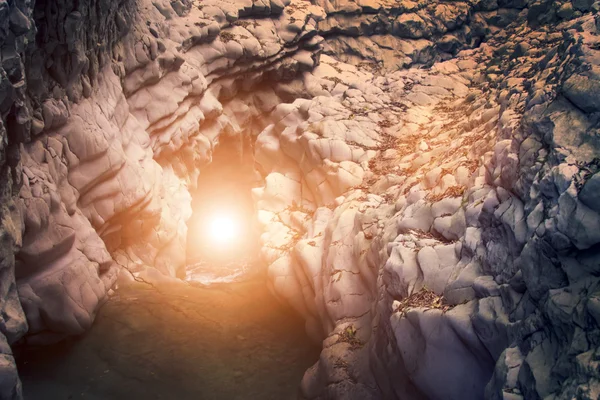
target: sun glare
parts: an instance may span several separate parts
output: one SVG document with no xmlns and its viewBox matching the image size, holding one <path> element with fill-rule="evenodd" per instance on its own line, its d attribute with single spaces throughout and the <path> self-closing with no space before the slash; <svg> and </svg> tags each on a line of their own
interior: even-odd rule
<svg viewBox="0 0 600 400">
<path fill-rule="evenodd" d="M 212 218 L 210 225 L 210 230 L 209 234 L 213 242 L 220 244 L 225 244 L 230 242 L 236 239 L 240 232 L 240 228 L 238 224 L 235 219 L 229 216 L 223 215 L 217 215 Z"/>
</svg>

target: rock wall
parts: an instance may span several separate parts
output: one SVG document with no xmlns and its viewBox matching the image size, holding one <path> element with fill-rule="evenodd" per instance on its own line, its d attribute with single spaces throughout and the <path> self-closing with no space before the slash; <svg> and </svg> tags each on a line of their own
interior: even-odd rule
<svg viewBox="0 0 600 400">
<path fill-rule="evenodd" d="M 598 2 L 501 0 L 430 2 L 325 1 L 153 1 L 32 3 L 0 0 L 0 71 L 2 238 L 0 270 L 0 398 L 20 398 L 20 386 L 9 346 L 18 342 L 49 343 L 87 330 L 115 282 L 125 283 L 133 274 L 150 279 L 159 275 L 183 277 L 191 190 L 221 137 L 255 136 L 255 159 L 265 185 L 253 191 L 263 229 L 261 254 L 269 269 L 269 286 L 305 317 L 308 335 L 324 344 L 321 359 L 305 374 L 301 392 L 306 399 L 433 398 L 596 398 L 599 390 L 595 362 L 598 343 L 599 150 L 598 133 Z"/>
<path fill-rule="evenodd" d="M 319 8 L 274 0 L 269 3 L 116 2 L 38 3 L 0 3 L 2 62 L 2 174 L 2 288 L 0 388 L 1 398 L 21 398 L 18 378 L 9 345 L 19 342 L 43 345 L 89 329 L 96 313 L 119 278 L 125 284 L 131 273 L 142 276 L 184 276 L 186 223 L 191 213 L 189 191 L 195 184 L 200 168 L 208 162 L 220 136 L 255 135 L 267 125 L 263 120 L 281 100 L 268 82 L 289 80 L 318 63 L 320 40 L 314 27 L 322 12 Z M 297 20 L 282 12 L 285 6 L 296 8 Z"/>
<path fill-rule="evenodd" d="M 596 398 L 599 390 L 594 358 L 598 347 L 598 323 L 596 310 L 599 227 L 597 180 L 599 147 L 596 108 L 598 18 L 586 12 L 599 4 L 546 2 L 514 5 L 515 9 L 481 14 L 496 22 L 500 15 L 511 14 L 511 21 L 474 50 L 459 50 L 454 57 L 436 62 L 429 69 L 413 68 L 388 73 L 353 62 L 353 66 L 322 56 L 322 63 L 303 79 L 332 80 L 328 94 L 277 107 L 278 121 L 258 136 L 256 159 L 268 173 L 264 189 L 257 191 L 260 214 L 265 226 L 263 256 L 267 260 L 273 289 L 306 317 L 308 332 L 324 346 L 319 362 L 306 373 L 301 389 L 306 399 L 429 398 L 433 399 L 500 398 Z M 358 8 L 345 3 L 343 12 L 355 13 Z"/>
<path fill-rule="evenodd" d="M 340 60 L 350 63 L 367 65 L 371 64 L 371 68 L 388 70 L 408 67 L 418 64 L 432 65 L 436 61 L 449 59 L 463 49 L 475 47 L 488 37 L 497 33 L 517 18 L 521 9 L 527 6 L 527 1 L 502 1 L 492 0 L 435 2 L 417 1 L 390 2 L 384 1 L 332 1 L 317 1 L 327 13 L 327 17 L 318 27 L 327 40 L 326 52 L 337 55 Z"/>
</svg>

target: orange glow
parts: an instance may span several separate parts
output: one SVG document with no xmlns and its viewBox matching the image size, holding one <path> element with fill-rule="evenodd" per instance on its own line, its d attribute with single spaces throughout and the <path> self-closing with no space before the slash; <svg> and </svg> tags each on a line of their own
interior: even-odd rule
<svg viewBox="0 0 600 400">
<path fill-rule="evenodd" d="M 239 220 L 232 215 L 223 214 L 214 215 L 212 218 L 209 225 L 209 237 L 212 243 L 216 245 L 225 245 L 230 244 L 238 238 L 241 230 Z"/>
<path fill-rule="evenodd" d="M 198 178 L 196 189 L 191 193 L 193 214 L 188 222 L 187 259 L 190 266 L 204 263 L 219 270 L 226 270 L 229 263 L 241 265 L 258 255 L 259 235 L 251 189 L 259 182 L 255 173 L 253 153 L 250 142 L 242 144 L 241 137 L 222 138 L 213 154 L 212 162 L 204 168 Z"/>
<path fill-rule="evenodd" d="M 242 201 L 234 202 L 221 196 L 220 201 L 208 200 L 201 201 L 189 223 L 191 231 L 188 237 L 188 246 L 187 253 L 188 263 L 192 264 L 200 262 L 216 263 L 220 265 L 224 263 L 240 261 L 247 259 L 249 254 L 253 254 L 258 237 L 253 226 L 254 216 L 252 209 L 248 209 Z"/>
</svg>

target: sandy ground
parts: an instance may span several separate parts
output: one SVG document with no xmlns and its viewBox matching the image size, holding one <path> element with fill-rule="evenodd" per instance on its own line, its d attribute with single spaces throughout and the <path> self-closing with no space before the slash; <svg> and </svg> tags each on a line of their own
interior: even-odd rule
<svg viewBox="0 0 600 400">
<path fill-rule="evenodd" d="M 288 308 L 282 305 L 270 294 L 261 279 L 246 282 L 223 284 L 206 288 L 193 287 L 184 283 L 162 285 L 156 290 L 141 284 L 137 288 L 121 291 L 103 307 L 91 331 L 81 337 L 50 347 L 18 350 L 18 364 L 26 400 L 83 399 L 161 399 L 230 400 L 241 399 L 280 400 L 295 399 L 303 372 L 318 359 L 319 348 L 313 345 L 305 335 L 302 320 Z"/>
</svg>

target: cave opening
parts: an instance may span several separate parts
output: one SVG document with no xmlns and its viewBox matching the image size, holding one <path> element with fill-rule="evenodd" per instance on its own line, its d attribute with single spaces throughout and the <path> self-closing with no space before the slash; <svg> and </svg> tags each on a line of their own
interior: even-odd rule
<svg viewBox="0 0 600 400">
<path fill-rule="evenodd" d="M 252 135 L 227 135 L 223 134 L 213 152 L 211 163 L 201 169 L 195 190 L 191 191 L 192 201 L 192 215 L 188 223 L 186 258 L 186 280 L 203 284 L 231 282 L 260 271 L 259 250 L 259 230 L 251 189 L 260 184 L 261 176 L 254 170 L 253 139 Z"/>
<path fill-rule="evenodd" d="M 254 135 L 223 135 L 214 150 L 210 164 L 201 168 L 196 189 L 192 191 L 192 216 L 188 222 L 186 283 L 176 279 L 120 288 L 99 311 L 93 326 L 85 335 L 69 338 L 51 347 L 20 346 L 17 350 L 17 362 L 26 398 L 56 400 L 70 398 L 128 399 L 133 398 L 205 398 L 218 399 L 291 398 L 296 394 L 304 372 L 319 359 L 320 348 L 307 337 L 302 318 L 289 306 L 277 300 L 267 287 L 266 268 L 262 267 L 259 258 L 260 242 L 252 190 L 262 182 L 254 167 Z"/>
</svg>

